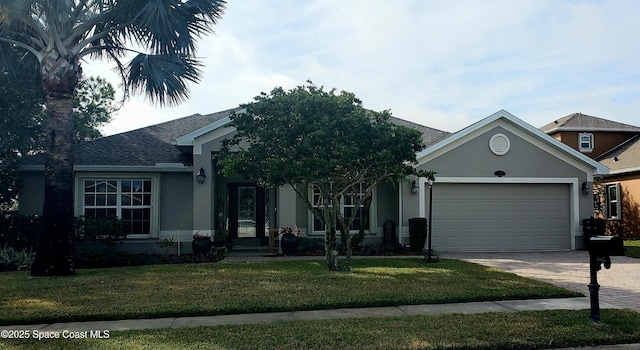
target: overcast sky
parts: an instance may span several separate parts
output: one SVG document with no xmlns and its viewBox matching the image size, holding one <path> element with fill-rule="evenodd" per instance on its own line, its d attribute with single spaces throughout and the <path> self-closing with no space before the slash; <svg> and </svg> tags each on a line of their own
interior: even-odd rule
<svg viewBox="0 0 640 350">
<path fill-rule="evenodd" d="M 367 108 L 375 110 L 390 109 L 394 116 L 446 131 L 456 131 L 503 109 L 536 127 L 575 112 L 640 126 L 640 1 L 485 0 L 481 1 L 369 0 L 230 0 L 215 33 L 200 40 L 198 54 L 204 63 L 202 81 L 199 85 L 191 84 L 191 99 L 175 108 L 160 108 L 139 97 L 128 100 L 104 131 L 109 135 L 197 113 L 208 114 L 251 102 L 254 96 L 278 86 L 290 89 L 311 79 L 316 85 L 354 92 Z M 119 83 L 117 76 L 109 71 L 110 65 L 92 62 L 83 66 L 85 74 L 103 76 L 115 85 Z"/>
</svg>

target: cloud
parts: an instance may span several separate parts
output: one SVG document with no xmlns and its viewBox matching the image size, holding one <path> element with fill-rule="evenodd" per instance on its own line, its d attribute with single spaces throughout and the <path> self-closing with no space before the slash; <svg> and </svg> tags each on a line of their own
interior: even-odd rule
<svg viewBox="0 0 640 350">
<path fill-rule="evenodd" d="M 253 97 L 276 86 L 291 88 L 310 79 L 319 85 L 354 92 L 368 109 L 392 109 L 396 116 L 448 131 L 458 130 L 501 109 L 505 109 L 535 126 L 540 126 L 567 114 L 580 112 L 637 125 L 636 114 L 639 106 L 640 50 L 635 33 L 640 32 L 640 22 L 636 19 L 640 4 L 635 1 L 563 1 L 543 0 L 501 1 L 400 1 L 356 0 L 273 1 L 248 0 L 230 3 L 214 34 L 200 41 L 198 54 L 206 65 L 201 84 L 191 86 L 191 99 L 182 106 L 165 110 L 146 105 L 141 97 L 129 101 L 109 129 L 116 132 L 196 113 L 211 113 L 251 101 Z"/>
</svg>

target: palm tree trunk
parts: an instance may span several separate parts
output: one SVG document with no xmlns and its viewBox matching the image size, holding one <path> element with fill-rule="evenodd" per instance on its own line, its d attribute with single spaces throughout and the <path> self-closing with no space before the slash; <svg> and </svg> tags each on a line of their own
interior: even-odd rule
<svg viewBox="0 0 640 350">
<path fill-rule="evenodd" d="M 73 154 L 72 150 L 74 137 L 73 120 L 73 95 L 67 93 L 63 94 L 49 93 L 47 97 L 47 146 L 45 160 L 45 180 L 44 203 L 42 220 L 43 226 L 40 237 L 37 242 L 35 259 L 31 271 L 31 276 L 63 276 L 75 274 L 74 253 L 72 238 L 74 228 L 73 173 Z"/>
</svg>

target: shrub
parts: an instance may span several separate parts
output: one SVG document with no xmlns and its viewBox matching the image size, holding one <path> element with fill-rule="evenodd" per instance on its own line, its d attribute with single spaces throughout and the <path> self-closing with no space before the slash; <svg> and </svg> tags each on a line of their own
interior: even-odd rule
<svg viewBox="0 0 640 350">
<path fill-rule="evenodd" d="M 5 243 L 5 245 L 0 250 L 0 271 L 9 271 L 26 270 L 30 269 L 34 259 L 35 254 L 29 249 L 17 250 Z"/>
<path fill-rule="evenodd" d="M 405 245 L 395 242 L 387 244 L 377 244 L 361 245 L 358 249 L 353 251 L 353 255 L 368 256 L 385 256 L 406 255 L 417 254 L 417 251 L 412 251 Z"/>
<path fill-rule="evenodd" d="M 87 241 L 102 241 L 111 247 L 118 241 L 124 240 L 127 236 L 125 224 L 121 220 L 114 216 L 98 218 L 89 218 L 81 216 L 75 218 L 75 239 L 80 242 Z"/>
<path fill-rule="evenodd" d="M 13 248 L 17 251 L 33 249 L 37 238 L 41 232 L 41 219 L 37 216 L 28 216 L 9 213 L 0 216 L 0 246 L 7 245 Z M 123 222 L 119 219 L 115 217 L 96 218 L 76 217 L 74 223 L 75 227 L 74 232 L 74 241 L 78 242 L 91 241 L 103 241 L 109 246 L 113 246 L 116 242 L 126 238 L 125 227 Z"/>
<path fill-rule="evenodd" d="M 81 249 L 76 250 L 76 260 L 75 262 L 76 268 L 84 269 L 101 268 L 148 265 L 164 263 L 164 259 L 163 256 L 156 254 L 132 254 L 128 252 L 108 248 L 101 251 L 93 251 Z"/>
<path fill-rule="evenodd" d="M 0 246 L 3 246 L 7 245 L 17 251 L 33 249 L 35 243 L 41 229 L 40 220 L 37 216 L 31 216 L 19 215 L 12 213 L 7 213 L 0 216 Z"/>
<path fill-rule="evenodd" d="M 163 264 L 192 263 L 216 262 L 224 258 L 224 248 L 217 248 L 203 254 L 188 254 L 180 255 L 172 254 L 168 255 L 156 254 L 145 254 L 147 253 L 134 254 L 124 251 L 120 251 L 113 249 L 106 249 L 102 251 L 97 251 L 77 250 L 75 266 L 82 269 L 103 268 Z"/>
</svg>

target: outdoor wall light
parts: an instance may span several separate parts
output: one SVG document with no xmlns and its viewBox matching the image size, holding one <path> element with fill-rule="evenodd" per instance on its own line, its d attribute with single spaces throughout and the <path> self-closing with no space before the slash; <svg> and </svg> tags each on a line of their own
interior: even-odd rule
<svg viewBox="0 0 640 350">
<path fill-rule="evenodd" d="M 204 169 L 201 167 L 196 176 L 197 178 L 198 183 L 202 184 L 205 182 L 206 176 Z"/>
<path fill-rule="evenodd" d="M 592 193 L 592 183 L 590 182 L 583 182 L 582 185 L 582 194 L 586 196 Z"/>
<path fill-rule="evenodd" d="M 495 176 L 500 177 L 507 175 L 505 174 L 507 173 L 503 170 L 496 170 L 494 173 Z"/>
<path fill-rule="evenodd" d="M 416 180 L 413 180 L 411 186 L 411 193 L 415 195 L 416 194 L 418 194 L 419 188 L 418 184 Z"/>
</svg>

